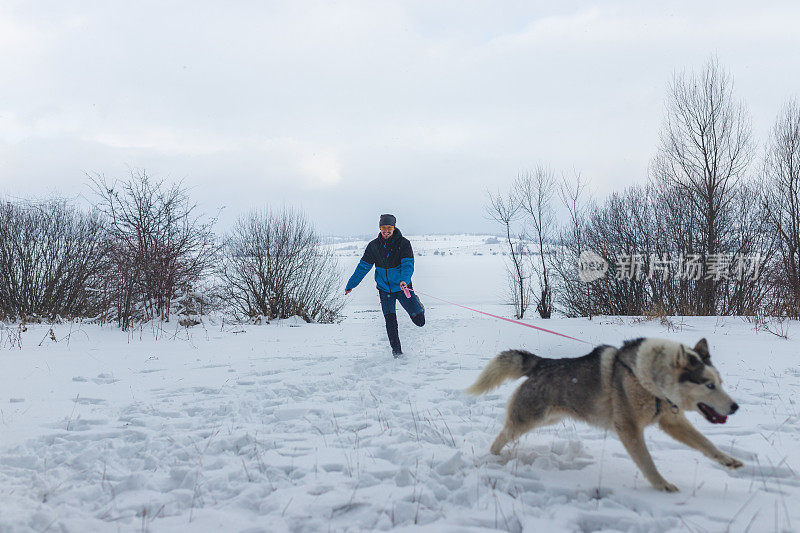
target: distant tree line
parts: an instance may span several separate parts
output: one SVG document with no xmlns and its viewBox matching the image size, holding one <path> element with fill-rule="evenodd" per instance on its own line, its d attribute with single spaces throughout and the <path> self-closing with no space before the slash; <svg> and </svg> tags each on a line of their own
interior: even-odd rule
<svg viewBox="0 0 800 533">
<path fill-rule="evenodd" d="M 665 120 L 646 184 L 629 187 L 598 202 L 590 199 L 583 177 L 559 180 L 554 171 L 543 166 L 519 177 L 507 194 L 490 195 L 487 212 L 503 226 L 510 257 L 510 299 L 519 318 L 534 304 L 541 317 L 550 318 L 554 306 L 568 316 L 617 315 L 768 315 L 800 318 L 800 104 L 790 100 L 778 114 L 765 150 L 759 154 L 752 137 L 751 121 L 745 106 L 734 98 L 732 78 L 712 58 L 700 72 L 677 74 L 669 85 Z M 583 268 L 588 264 L 608 271 L 588 278 Z M 523 247 L 535 247 L 539 256 L 533 258 L 520 253 Z"/>
<path fill-rule="evenodd" d="M 291 209 L 243 216 L 229 234 L 217 236 L 213 231 L 215 220 L 200 214 L 184 186 L 155 180 L 140 170 L 121 180 L 109 180 L 100 175 L 90 177 L 95 208 L 86 211 L 61 198 L 38 201 L 0 201 L 0 320 L 53 320 L 79 318 L 116 323 L 123 329 L 151 320 L 169 321 L 172 316 L 184 324 L 195 324 L 200 315 L 212 309 L 228 311 L 243 319 L 275 319 L 298 315 L 308 321 L 330 322 L 337 318 L 343 304 L 335 289 L 340 285 L 334 256 L 329 252 L 303 213 Z"/>
</svg>

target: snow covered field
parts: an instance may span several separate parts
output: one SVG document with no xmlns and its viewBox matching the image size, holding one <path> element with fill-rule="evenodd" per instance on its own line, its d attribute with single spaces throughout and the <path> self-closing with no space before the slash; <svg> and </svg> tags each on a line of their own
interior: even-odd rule
<svg viewBox="0 0 800 533">
<path fill-rule="evenodd" d="M 261 326 L 239 326 L 215 321 L 187 330 L 172 324 L 128 334 L 110 327 L 58 325 L 52 339 L 45 325 L 28 326 L 18 347 L 0 349 L 3 376 L 0 392 L 0 531 L 332 531 L 380 529 L 554 531 L 787 531 L 800 529 L 800 419 L 797 402 L 800 381 L 799 324 L 788 326 L 788 341 L 737 318 L 675 318 L 671 324 L 612 318 L 550 320 L 542 326 L 593 342 L 615 344 L 637 336 L 662 336 L 692 344 L 705 335 L 711 344 L 712 358 L 741 409 L 723 425 L 712 425 L 694 413 L 690 420 L 719 447 L 747 463 L 743 469 L 731 473 L 652 427 L 646 434 L 657 467 L 681 492 L 667 495 L 651 489 L 614 435 L 568 421 L 532 432 L 498 458 L 487 450 L 502 425 L 505 404 L 516 383 L 509 383 L 486 397 L 474 399 L 462 393 L 489 359 L 502 349 L 518 346 L 552 358 L 586 354 L 587 346 L 425 299 L 428 323 L 421 330 L 399 315 L 405 356 L 396 361 L 390 354 L 371 274 L 349 297 L 345 321 L 336 325 L 310 325 L 292 320 Z M 507 316 L 509 309 L 501 304 L 504 285 L 503 256 L 491 254 L 484 238 L 417 238 L 412 238 L 418 257 L 414 285 L 424 292 Z M 349 275 L 364 248 L 340 246 L 343 272 Z M 460 243 L 449 256 L 448 240 Z"/>
</svg>

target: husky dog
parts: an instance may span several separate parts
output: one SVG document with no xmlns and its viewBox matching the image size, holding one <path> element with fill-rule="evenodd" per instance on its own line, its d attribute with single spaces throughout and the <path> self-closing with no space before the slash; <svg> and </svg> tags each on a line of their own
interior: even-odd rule
<svg viewBox="0 0 800 533">
<path fill-rule="evenodd" d="M 731 469 L 742 467 L 743 463 L 721 451 L 691 425 L 683 411 L 699 411 L 710 423 L 721 424 L 739 407 L 722 388 L 720 375 L 711 363 L 707 341 L 703 338 L 692 348 L 668 340 L 639 338 L 625 342 L 620 349 L 606 345 L 598 346 L 590 354 L 577 358 L 545 359 L 523 350 L 503 351 L 490 362 L 467 392 L 476 395 L 490 391 L 507 380 L 527 376 L 526 380 L 515 391 L 508 404 L 505 426 L 491 446 L 491 453 L 498 455 L 506 444 L 534 428 L 554 423 L 565 417 L 571 417 L 599 427 L 614 430 L 645 477 L 656 489 L 673 492 L 678 488 L 665 480 L 658 471 L 645 444 L 643 433 L 645 427 L 656 422 L 668 435 Z"/>
</svg>

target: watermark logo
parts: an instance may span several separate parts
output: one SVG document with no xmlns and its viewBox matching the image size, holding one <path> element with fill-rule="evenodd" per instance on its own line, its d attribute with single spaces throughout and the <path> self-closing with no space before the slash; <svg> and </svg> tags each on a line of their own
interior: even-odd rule
<svg viewBox="0 0 800 533">
<path fill-rule="evenodd" d="M 604 277 L 608 271 L 609 265 L 607 261 L 593 251 L 584 251 L 579 255 L 578 266 L 578 275 L 581 280 L 588 283 Z"/>
<path fill-rule="evenodd" d="M 704 257 L 699 254 L 680 254 L 675 258 L 665 254 L 660 256 L 655 254 L 618 254 L 614 260 L 613 275 L 616 280 L 665 280 L 671 277 L 677 280 L 699 281 L 705 279 L 742 281 L 747 279 L 756 280 L 760 272 L 763 259 L 762 253 L 747 254 L 719 253 L 721 254 L 709 254 Z M 578 275 L 581 280 L 588 283 L 604 277 L 609 270 L 609 265 L 601 256 L 591 251 L 584 251 L 580 255 L 578 263 Z"/>
</svg>

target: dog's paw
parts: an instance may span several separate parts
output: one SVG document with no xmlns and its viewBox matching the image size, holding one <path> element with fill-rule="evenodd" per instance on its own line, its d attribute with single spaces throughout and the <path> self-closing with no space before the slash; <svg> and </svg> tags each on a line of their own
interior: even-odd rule
<svg viewBox="0 0 800 533">
<path fill-rule="evenodd" d="M 678 487 L 664 480 L 654 486 L 655 489 L 667 492 L 677 492 L 679 491 Z"/>
<path fill-rule="evenodd" d="M 717 458 L 717 460 L 720 464 L 730 469 L 736 469 L 740 468 L 744 466 L 743 462 L 740 461 L 732 457 L 725 455 L 723 455 Z"/>
</svg>

